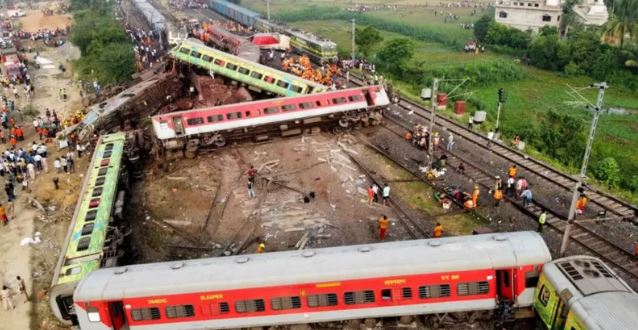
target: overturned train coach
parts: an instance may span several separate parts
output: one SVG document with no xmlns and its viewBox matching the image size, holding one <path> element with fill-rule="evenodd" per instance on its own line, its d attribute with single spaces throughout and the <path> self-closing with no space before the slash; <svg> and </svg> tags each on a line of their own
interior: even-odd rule
<svg viewBox="0 0 638 330">
<path fill-rule="evenodd" d="M 284 136 L 299 134 L 302 127 L 315 126 L 330 122 L 336 122 L 342 127 L 375 125 L 381 122 L 383 109 L 389 105 L 389 98 L 382 86 L 367 86 L 355 88 L 308 95 L 265 100 L 183 111 L 152 116 L 152 124 L 157 138 L 165 149 L 178 149 L 183 148 L 192 153 L 201 147 L 222 147 L 230 140 L 252 134 L 259 140 L 269 137 L 261 133 L 274 131 Z"/>
<path fill-rule="evenodd" d="M 374 317 L 444 313 L 464 313 L 477 317 L 481 314 L 489 315 L 505 301 L 515 310 L 530 310 L 533 303 L 535 286 L 543 265 L 551 260 L 551 255 L 542 237 L 534 232 L 505 233 L 324 248 L 312 250 L 275 252 L 263 254 L 148 264 L 97 270 L 88 275 L 75 290 L 74 301 L 82 330 L 129 329 L 220 329 L 321 322 Z"/>
</svg>

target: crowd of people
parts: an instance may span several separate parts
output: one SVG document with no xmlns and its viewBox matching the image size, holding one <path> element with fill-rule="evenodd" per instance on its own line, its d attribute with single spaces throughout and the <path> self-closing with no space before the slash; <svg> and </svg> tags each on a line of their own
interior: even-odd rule
<svg viewBox="0 0 638 330">
<path fill-rule="evenodd" d="M 158 62 L 163 51 L 163 47 L 160 41 L 160 35 L 156 32 L 152 30 L 146 31 L 142 29 L 127 25 L 125 29 L 126 33 L 134 44 L 133 49 L 135 54 L 137 71 L 141 71 L 148 68 L 152 68 L 154 64 Z"/>
</svg>

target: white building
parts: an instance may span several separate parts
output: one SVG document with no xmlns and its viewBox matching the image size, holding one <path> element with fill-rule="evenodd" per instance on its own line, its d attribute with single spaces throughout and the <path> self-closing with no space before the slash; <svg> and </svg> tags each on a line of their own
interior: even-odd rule
<svg viewBox="0 0 638 330">
<path fill-rule="evenodd" d="M 544 26 L 547 26 L 559 28 L 562 12 L 562 4 L 560 0 L 498 0 L 495 6 L 495 18 L 496 22 L 516 28 L 524 31 L 531 30 L 536 32 Z M 584 0 L 582 4 L 576 5 L 574 9 L 578 21 L 585 25 L 594 25 L 599 26 L 603 24 L 607 21 L 608 17 L 607 9 L 602 0 Z"/>
</svg>

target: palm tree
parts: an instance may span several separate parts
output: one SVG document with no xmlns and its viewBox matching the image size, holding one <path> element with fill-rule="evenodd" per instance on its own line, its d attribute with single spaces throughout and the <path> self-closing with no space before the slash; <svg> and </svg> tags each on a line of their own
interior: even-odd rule
<svg viewBox="0 0 638 330">
<path fill-rule="evenodd" d="M 613 0 L 612 17 L 607 24 L 605 32 L 607 36 L 618 37 L 620 44 L 620 48 L 622 48 L 625 42 L 625 36 L 629 33 L 630 39 L 636 40 L 638 36 L 638 0 Z"/>
</svg>

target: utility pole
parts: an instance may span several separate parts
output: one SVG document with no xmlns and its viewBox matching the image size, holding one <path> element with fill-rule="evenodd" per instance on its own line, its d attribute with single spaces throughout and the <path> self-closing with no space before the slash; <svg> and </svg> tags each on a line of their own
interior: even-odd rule
<svg viewBox="0 0 638 330">
<path fill-rule="evenodd" d="M 438 88 L 439 80 L 440 79 L 434 78 L 432 83 L 431 100 L 431 113 L 429 129 L 429 137 L 428 146 L 430 161 L 429 166 L 431 170 L 434 160 L 434 144 L 433 146 L 434 130 L 433 132 L 436 115 L 436 110 L 437 106 L 436 101 L 436 93 Z"/>
<path fill-rule="evenodd" d="M 270 10 L 270 0 L 266 0 L 267 8 L 267 19 L 269 23 L 271 19 Z"/>
<path fill-rule="evenodd" d="M 576 204 L 579 196 L 579 189 L 581 188 L 583 179 L 585 177 L 596 129 L 600 114 L 602 110 L 605 90 L 609 87 L 605 82 L 591 85 L 598 88 L 598 95 L 593 118 L 591 126 L 580 172 L 573 190 L 572 200 L 570 206 L 567 222 L 560 249 L 560 257 L 564 256 L 569 243 L 571 228 L 574 221 Z"/>
<path fill-rule="evenodd" d="M 352 20 L 352 43 L 351 48 L 352 46 L 352 52 L 351 57 L 354 66 L 355 56 L 355 42 L 356 22 L 354 18 Z"/>
</svg>

